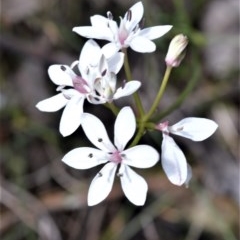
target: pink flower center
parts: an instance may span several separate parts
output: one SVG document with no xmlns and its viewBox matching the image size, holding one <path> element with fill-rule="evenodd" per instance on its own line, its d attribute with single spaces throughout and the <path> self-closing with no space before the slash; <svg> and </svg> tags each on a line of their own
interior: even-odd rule
<svg viewBox="0 0 240 240">
<path fill-rule="evenodd" d="M 118 164 L 122 162 L 122 156 L 120 152 L 118 151 L 114 152 L 113 152 L 111 156 L 110 161 L 115 163 Z"/>
<path fill-rule="evenodd" d="M 163 132 L 164 133 L 169 133 L 168 126 L 169 123 L 170 122 L 166 121 L 165 122 L 157 124 L 156 127 L 156 129 Z"/>
<path fill-rule="evenodd" d="M 74 88 L 79 92 L 83 94 L 85 94 L 89 93 L 89 87 L 87 83 L 82 77 L 78 76 L 74 77 L 76 78 L 72 78 L 74 79 L 72 80 Z"/>
</svg>

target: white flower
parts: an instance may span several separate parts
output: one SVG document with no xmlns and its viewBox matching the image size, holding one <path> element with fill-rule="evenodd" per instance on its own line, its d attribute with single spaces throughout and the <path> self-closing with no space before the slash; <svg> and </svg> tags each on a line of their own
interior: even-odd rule
<svg viewBox="0 0 240 240">
<path fill-rule="evenodd" d="M 104 46 L 104 50 L 106 54 L 118 51 L 123 48 L 131 47 L 134 51 L 143 53 L 148 52 L 153 52 L 156 48 L 155 44 L 151 41 L 162 36 L 168 32 L 173 26 L 168 25 L 160 26 L 156 26 L 143 29 L 140 28 L 140 22 L 143 16 L 144 9 L 141 1 L 135 4 L 128 10 L 123 18 L 120 17 L 120 26 L 117 25 L 117 22 L 113 20 L 113 15 L 109 12 L 107 13 L 108 17 L 107 18 L 100 15 L 95 15 L 90 18 L 92 26 L 76 27 L 72 30 L 82 36 L 89 38 L 100 39 L 110 41 L 110 43 Z"/>
<path fill-rule="evenodd" d="M 109 69 L 109 65 L 107 60 L 105 56 L 103 54 L 98 65 L 98 66 L 96 78 L 94 81 L 94 88 L 98 94 L 98 97 L 102 99 L 102 100 L 106 102 L 110 102 L 113 100 L 119 99 L 119 98 L 131 95 L 133 93 L 138 90 L 141 85 L 141 83 L 140 82 L 136 80 L 132 80 L 128 82 L 124 82 L 120 88 L 116 89 L 117 82 L 117 78 L 115 73 Z"/>
<path fill-rule="evenodd" d="M 107 84 L 111 85 L 110 82 L 116 81 L 116 79 L 112 80 L 112 76 L 115 76 L 120 70 L 123 64 L 124 54 L 122 53 L 117 53 L 113 55 L 108 59 L 106 59 L 97 43 L 93 40 L 89 40 L 85 44 L 80 55 L 79 61 L 74 62 L 71 67 L 64 65 L 53 65 L 49 67 L 48 72 L 50 78 L 54 84 L 58 85 L 57 91 L 61 92 L 54 96 L 39 102 L 36 106 L 40 111 L 52 112 L 60 110 L 62 107 L 64 110 L 60 122 L 60 132 L 63 136 L 67 136 L 73 133 L 80 125 L 83 112 L 83 105 L 86 98 L 91 104 L 100 104 L 129 95 L 138 89 L 141 85 L 139 81 L 130 81 L 126 86 L 115 91 L 115 87 L 111 88 L 112 94 L 105 96 L 103 93 L 104 89 L 96 86 L 99 85 L 99 79 L 104 78 L 105 85 L 104 83 L 105 90 Z M 71 69 L 77 64 L 80 75 L 78 75 Z M 101 79 L 100 84 L 101 86 Z"/>
<path fill-rule="evenodd" d="M 212 135 L 216 130 L 218 126 L 215 122 L 209 119 L 202 118 L 188 117 L 190 118 L 185 118 L 180 121 L 172 126 L 168 126 L 168 122 L 161 123 L 156 126 L 156 130 L 157 129 L 163 132 L 162 151 L 161 156 L 161 160 L 163 168 L 167 176 L 172 183 L 176 185 L 180 185 L 184 184 L 187 185 L 192 175 L 191 167 L 187 163 L 185 156 L 182 151 L 175 142 L 171 136 L 169 136 L 169 133 L 181 136 L 190 139 L 194 141 L 202 141 L 206 139 Z"/>
<path fill-rule="evenodd" d="M 82 123 L 83 130 L 88 138 L 98 149 L 89 147 L 82 147 L 74 149 L 65 155 L 62 161 L 73 168 L 80 169 L 87 169 L 102 164 L 106 163 L 104 166 L 91 182 L 88 195 L 88 205 L 90 206 L 98 204 L 106 198 L 110 192 L 112 188 L 114 177 L 119 165 L 118 175 L 120 178 L 122 189 L 127 198 L 135 205 L 143 205 L 146 199 L 146 195 L 148 187 L 146 181 L 128 166 L 140 168 L 149 168 L 156 164 L 159 159 L 159 154 L 153 147 L 146 145 L 140 145 L 125 149 L 128 142 L 132 137 L 136 129 L 136 120 L 132 110 L 130 107 L 124 107 L 118 114 L 114 127 L 114 146 L 109 139 L 107 132 L 102 122 L 96 117 L 85 112 Z"/>
</svg>

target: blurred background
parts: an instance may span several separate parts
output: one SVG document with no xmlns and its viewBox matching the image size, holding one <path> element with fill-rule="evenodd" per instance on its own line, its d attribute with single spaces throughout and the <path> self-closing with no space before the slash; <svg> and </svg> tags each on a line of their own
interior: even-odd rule
<svg viewBox="0 0 240 240">
<path fill-rule="evenodd" d="M 143 1 L 145 9 L 145 27 L 150 26 L 170 24 L 174 26 L 170 32 L 156 41 L 157 51 L 151 54 L 142 54 L 129 51 L 133 77 L 143 82 L 140 93 L 145 109 L 150 106 L 164 73 L 165 67 L 164 59 L 170 40 L 177 34 L 182 33 L 188 36 L 189 42 L 186 56 L 179 68 L 173 71 L 165 94 L 159 107 L 163 120 L 169 120 L 171 124 L 190 116 L 211 118 L 218 123 L 219 127 L 215 134 L 204 142 L 193 142 L 179 137 L 174 138 L 185 154 L 193 170 L 193 177 L 188 188 L 173 186 L 162 171 L 160 163 L 152 168 L 143 171 L 136 169 L 148 182 L 149 188 L 146 204 L 142 207 L 133 206 L 124 196 L 116 177 L 112 192 L 105 201 L 95 207 L 88 207 L 86 201 L 89 184 L 100 168 L 79 171 L 72 169 L 61 162 L 61 158 L 69 151 L 76 147 L 89 145 L 80 127 L 73 135 L 63 138 L 58 131 L 59 123 L 62 111 L 51 113 L 40 112 L 35 107 L 36 103 L 55 94 L 55 86 L 48 77 L 47 70 L 50 64 L 60 63 L 69 65 L 78 58 L 85 39 L 72 32 L 72 27 L 90 25 L 89 17 L 95 14 L 105 15 L 110 10 L 117 21 L 137 1 L 115 0 L 20 0 L 1 0 L 0 79 L 0 142 L 1 146 L 0 159 L 1 206 L 0 215 L 0 235 L 2 240 L 144 240 L 239 240 L 239 127 L 238 123 L 239 103 L 239 2 L 235 0 L 155 0 Z M 96 107 L 87 103 L 84 106 L 85 111 L 96 114 L 111 130 L 114 122 L 114 115 L 103 106 Z M 142 140 L 160 150 L 161 144 L 161 133 L 147 133 Z M 115 102 L 119 107 L 132 104 L 132 97 Z M 125 78 L 122 70 L 119 75 L 119 83 Z"/>
</svg>

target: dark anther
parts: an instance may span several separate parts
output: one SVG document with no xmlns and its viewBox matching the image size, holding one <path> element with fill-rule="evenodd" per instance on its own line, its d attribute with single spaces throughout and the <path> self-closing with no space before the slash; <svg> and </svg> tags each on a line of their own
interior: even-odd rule
<svg viewBox="0 0 240 240">
<path fill-rule="evenodd" d="M 98 138 L 98 142 L 102 142 L 104 140 L 102 138 Z"/>
<path fill-rule="evenodd" d="M 101 100 L 97 97 L 94 97 L 94 100 L 99 101 Z"/>
<path fill-rule="evenodd" d="M 66 71 L 66 67 L 62 65 L 61 67 L 60 67 L 62 71 Z"/>
<path fill-rule="evenodd" d="M 94 157 L 93 156 L 93 154 L 91 153 L 87 156 L 90 158 Z"/>
<path fill-rule="evenodd" d="M 123 158 L 126 157 L 126 154 L 121 154 L 122 159 Z"/>
<path fill-rule="evenodd" d="M 117 173 L 118 178 L 119 177 L 122 177 L 124 175 L 121 173 Z"/>
<path fill-rule="evenodd" d="M 113 16 L 111 12 L 109 11 L 108 10 L 107 15 L 109 20 L 112 20 L 113 18 Z"/>
<path fill-rule="evenodd" d="M 102 76 L 106 76 L 105 75 L 107 71 L 107 69 L 105 69 L 101 74 Z"/>
<path fill-rule="evenodd" d="M 139 25 L 139 29 L 140 27 L 141 29 L 144 28 L 145 24 L 145 18 L 144 18 L 140 21 Z"/>
<path fill-rule="evenodd" d="M 130 21 L 131 21 L 132 17 L 132 13 L 131 10 L 128 10 L 127 15 L 127 20 Z"/>
<path fill-rule="evenodd" d="M 98 173 L 99 177 L 102 177 L 104 175 L 100 172 Z"/>
<path fill-rule="evenodd" d="M 122 84 L 121 88 L 122 86 L 122 90 L 124 88 L 126 84 L 126 80 L 123 80 Z"/>
<path fill-rule="evenodd" d="M 88 75 L 90 71 L 88 67 L 86 69 L 86 74 Z"/>
</svg>

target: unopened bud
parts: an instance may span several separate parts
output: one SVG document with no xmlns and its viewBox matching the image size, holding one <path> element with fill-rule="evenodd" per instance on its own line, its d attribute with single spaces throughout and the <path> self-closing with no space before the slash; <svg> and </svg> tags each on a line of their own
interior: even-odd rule
<svg viewBox="0 0 240 240">
<path fill-rule="evenodd" d="M 183 59 L 185 55 L 185 49 L 188 43 L 188 38 L 182 34 L 179 34 L 174 37 L 170 43 L 167 54 L 165 60 L 166 64 L 169 66 L 174 67 L 178 67 Z"/>
</svg>

